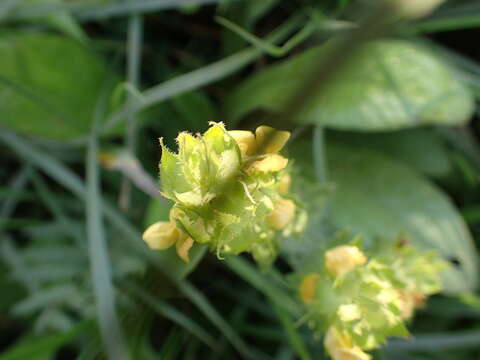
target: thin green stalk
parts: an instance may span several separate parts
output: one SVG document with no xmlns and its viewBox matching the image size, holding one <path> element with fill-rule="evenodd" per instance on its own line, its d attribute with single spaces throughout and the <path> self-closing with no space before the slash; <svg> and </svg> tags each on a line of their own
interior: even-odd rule
<svg viewBox="0 0 480 360">
<path fill-rule="evenodd" d="M 143 35 L 143 21 L 141 15 L 135 14 L 130 17 L 128 27 L 127 52 L 127 82 L 134 90 L 139 88 L 141 72 L 141 58 Z M 131 92 L 127 92 L 127 106 L 129 109 L 127 120 L 127 125 L 125 137 L 125 143 L 129 153 L 135 156 L 137 126 L 137 112 L 134 108 L 135 98 Z M 125 177 L 122 178 L 121 189 L 119 202 L 122 209 L 127 210 L 129 206 L 131 190 L 131 182 Z"/>
<path fill-rule="evenodd" d="M 192 319 L 164 301 L 153 296 L 148 292 L 133 282 L 129 282 L 128 285 L 127 292 L 130 292 L 136 297 L 156 312 L 189 332 L 215 351 L 217 344 L 214 338 L 209 334 L 199 325 L 192 320 Z"/>
<path fill-rule="evenodd" d="M 302 337 L 299 333 L 296 326 L 292 321 L 289 315 L 280 307 L 274 303 L 273 307 L 276 313 L 282 324 L 288 339 L 293 349 L 294 349 L 301 360 L 312 360 L 311 354 L 310 355 Z"/>
<path fill-rule="evenodd" d="M 294 35 L 282 46 L 278 46 L 269 42 L 259 38 L 244 29 L 240 26 L 223 17 L 217 16 L 215 19 L 218 23 L 222 25 L 256 47 L 260 50 L 272 56 L 280 57 L 286 54 L 309 37 L 315 30 L 315 26 L 312 22 L 308 22 L 299 32 Z"/>
<path fill-rule="evenodd" d="M 254 353 L 248 345 L 242 340 L 231 326 L 225 320 L 211 304 L 205 296 L 192 285 L 189 283 L 184 281 L 177 284 L 180 291 L 190 299 L 203 313 L 222 333 L 242 356 L 247 359 L 255 359 Z"/>
<path fill-rule="evenodd" d="M 325 130 L 320 126 L 315 126 L 313 133 L 313 155 L 315 171 L 317 181 L 321 184 L 327 183 L 328 179 L 327 161 L 325 141 Z"/>
<path fill-rule="evenodd" d="M 286 293 L 273 284 L 271 280 L 269 279 L 258 270 L 252 266 L 242 258 L 233 256 L 226 259 L 226 263 L 230 269 L 270 299 L 274 300 L 280 306 L 294 316 L 300 316 L 301 310 L 298 304 Z"/>
<path fill-rule="evenodd" d="M 26 185 L 31 174 L 31 167 L 28 165 L 24 165 L 21 169 L 15 176 L 12 180 L 9 185 L 9 189 L 12 191 L 9 197 L 5 199 L 0 209 L 0 219 L 4 220 L 10 216 L 13 212 L 21 196 L 21 191 Z"/>
</svg>

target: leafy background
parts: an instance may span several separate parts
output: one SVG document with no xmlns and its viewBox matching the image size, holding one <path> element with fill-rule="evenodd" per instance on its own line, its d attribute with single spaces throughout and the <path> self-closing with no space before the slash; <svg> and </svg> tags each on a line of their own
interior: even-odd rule
<svg viewBox="0 0 480 360">
<path fill-rule="evenodd" d="M 349 0 L 312 1 L 250 0 L 155 0 L 119 1 L 5 0 L 0 3 L 0 149 L 2 156 L 0 196 L 0 359 L 324 359 L 321 343 L 295 321 L 303 314 L 287 274 L 310 254 L 319 254 L 337 230 L 363 234 L 366 242 L 379 237 L 389 242 L 401 233 L 420 247 L 438 250 L 453 266 L 444 276 L 445 293 L 431 299 L 411 325 L 414 338 L 407 340 L 395 339 L 373 355 L 377 359 L 477 359 L 480 354 L 480 300 L 476 294 L 478 282 L 478 238 L 480 226 L 478 122 L 477 107 L 480 90 L 480 56 L 475 40 L 479 36 L 480 8 L 476 1 L 447 1 L 430 16 L 412 21 L 395 21 L 368 2 Z M 293 238 L 285 243 L 282 257 L 271 271 L 260 272 L 246 256 L 219 261 L 200 247 L 193 248 L 192 261 L 186 266 L 170 250 L 159 253 L 148 250 L 140 239 L 143 228 L 167 216 L 170 205 L 157 192 L 158 137 L 163 136 L 172 148 L 178 131 L 202 132 L 210 121 L 223 121 L 230 127 L 249 129 L 262 122 L 294 132 L 287 151 L 295 163 L 297 188 L 310 211 L 310 226 L 301 242 Z"/>
</svg>

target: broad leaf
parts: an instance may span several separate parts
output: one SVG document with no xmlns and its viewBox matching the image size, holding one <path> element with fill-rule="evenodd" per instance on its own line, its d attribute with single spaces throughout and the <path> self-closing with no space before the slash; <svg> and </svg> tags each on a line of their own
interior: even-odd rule
<svg viewBox="0 0 480 360">
<path fill-rule="evenodd" d="M 424 249 L 437 250 L 447 259 L 455 263 L 444 275 L 445 290 L 450 293 L 470 290 L 476 286 L 478 264 L 475 250 L 471 236 L 463 220 L 449 199 L 437 188 L 426 179 L 407 166 L 396 162 L 378 153 L 339 146 L 330 146 L 328 152 L 332 180 L 337 186 L 331 202 L 331 216 L 336 225 L 367 236 L 395 240 L 400 236 L 404 236 L 415 245 Z"/>
<path fill-rule="evenodd" d="M 351 146 L 378 151 L 394 158 L 398 159 L 419 171 L 429 176 L 440 177 L 448 175 L 452 165 L 447 146 L 440 135 L 431 129 L 419 128 L 405 130 L 392 132 L 370 133 L 337 132 L 333 133 L 329 133 L 330 138 L 334 138 L 336 142 L 340 142 Z"/>
<path fill-rule="evenodd" d="M 15 34 L 4 34 L 0 40 L 0 124 L 26 134 L 60 140 L 69 140 L 87 135 L 89 130 L 96 102 L 102 90 L 107 74 L 106 68 L 100 59 L 73 40 L 56 35 L 33 33 L 17 33 Z"/>
<path fill-rule="evenodd" d="M 467 121 L 473 112 L 473 98 L 463 84 L 458 81 L 450 68 L 425 48 L 406 41 L 396 40 L 372 42 L 364 46 L 357 57 L 341 72 L 332 85 L 322 94 L 313 95 L 308 107 L 295 117 L 299 122 L 318 124 L 338 129 L 369 131 L 390 130 L 417 126 L 421 124 L 433 123 L 447 125 L 459 125 Z M 235 123 L 243 116 L 257 108 L 275 112 L 282 111 L 290 98 L 301 88 L 323 57 L 327 56 L 336 42 L 331 42 L 324 46 L 310 49 L 293 58 L 271 67 L 250 78 L 240 85 L 227 101 L 226 110 L 231 123 Z"/>
</svg>

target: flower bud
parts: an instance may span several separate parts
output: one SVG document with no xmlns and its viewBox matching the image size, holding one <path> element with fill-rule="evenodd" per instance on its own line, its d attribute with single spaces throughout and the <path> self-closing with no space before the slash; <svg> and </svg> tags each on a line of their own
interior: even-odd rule
<svg viewBox="0 0 480 360">
<path fill-rule="evenodd" d="M 269 225 L 270 225 L 276 230 L 282 230 L 294 219 L 295 213 L 295 208 L 296 208 L 295 204 L 292 200 L 286 199 L 280 199 L 275 203 L 273 211 L 268 215 L 266 219 Z"/>
<path fill-rule="evenodd" d="M 175 223 L 170 221 L 168 222 L 161 221 L 156 223 L 147 228 L 147 229 L 143 234 L 143 239 L 151 249 L 157 250 L 161 250 L 166 249 L 173 245 L 177 241 L 178 235 L 178 230 L 175 225 Z"/>
<path fill-rule="evenodd" d="M 306 304 L 310 304 L 315 301 L 316 295 L 316 291 L 319 274 L 315 273 L 311 273 L 304 277 L 304 278 L 299 288 L 299 294 L 302 301 Z"/>
<path fill-rule="evenodd" d="M 327 269 L 332 275 L 336 276 L 340 276 L 345 274 L 353 270 L 358 266 L 365 264 L 367 260 L 364 254 L 355 246 L 343 245 L 334 248 L 330 250 L 325 253 L 325 265 Z"/>
</svg>

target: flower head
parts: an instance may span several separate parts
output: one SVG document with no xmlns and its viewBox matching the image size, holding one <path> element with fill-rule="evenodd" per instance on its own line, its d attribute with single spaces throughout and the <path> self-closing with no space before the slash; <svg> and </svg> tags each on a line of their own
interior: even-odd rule
<svg viewBox="0 0 480 360">
<path fill-rule="evenodd" d="M 277 232 L 288 233 L 301 231 L 305 222 L 305 214 L 288 192 L 291 179 L 287 168 L 288 160 L 278 153 L 284 146 L 290 135 L 287 131 L 279 131 L 266 126 L 260 126 L 254 133 L 247 131 L 227 131 L 222 123 L 211 123 L 211 127 L 202 135 L 193 135 L 183 132 L 177 136 L 178 154 L 170 152 L 161 140 L 162 154 L 160 168 L 160 175 L 163 195 L 174 202 L 170 215 L 173 222 L 189 240 L 183 248 L 195 242 L 209 245 L 220 257 L 224 254 L 236 254 L 248 250 L 260 264 L 268 265 L 276 256 L 278 247 L 276 238 Z M 146 242 L 158 247 L 160 243 L 170 243 L 165 240 L 165 232 L 171 231 L 171 225 L 159 224 L 155 230 L 146 229 Z M 152 234 L 160 234 L 154 240 Z"/>
<path fill-rule="evenodd" d="M 394 246 L 380 252 L 375 256 L 367 256 L 355 245 L 341 245 L 326 251 L 324 255 L 324 266 L 316 271 L 302 276 L 298 290 L 300 298 L 308 309 L 306 317 L 307 322 L 316 332 L 327 331 L 324 343 L 327 351 L 334 360 L 359 359 L 371 359 L 364 351 L 376 348 L 385 343 L 388 336 L 407 336 L 408 332 L 405 326 L 405 320 L 413 317 L 414 309 L 422 305 L 428 296 L 440 290 L 439 272 L 445 267 L 445 263 L 434 252 L 422 252 L 410 245 Z"/>
</svg>

